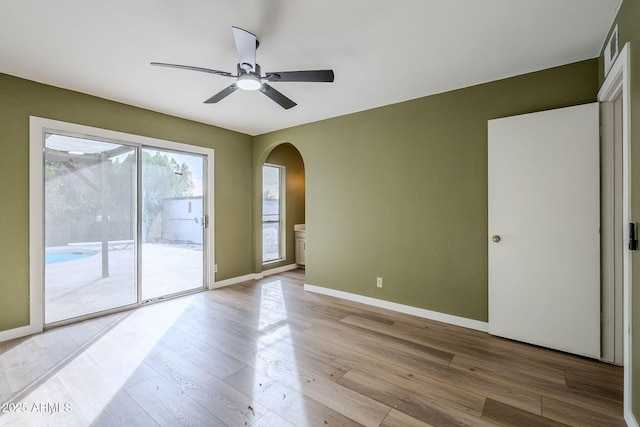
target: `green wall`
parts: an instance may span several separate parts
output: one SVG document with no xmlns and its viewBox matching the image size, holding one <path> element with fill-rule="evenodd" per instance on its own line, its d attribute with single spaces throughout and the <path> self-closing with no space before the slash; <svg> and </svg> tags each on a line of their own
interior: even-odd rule
<svg viewBox="0 0 640 427">
<path fill-rule="evenodd" d="M 279 145 L 272 150 L 266 159 L 259 167 L 261 168 L 262 164 L 267 163 L 284 166 L 286 171 L 286 193 L 285 197 L 286 205 L 285 245 L 286 249 L 286 254 L 285 259 L 279 262 L 270 263 L 262 266 L 263 270 L 266 270 L 293 264 L 295 263 L 295 241 L 294 224 L 305 224 L 305 172 L 303 159 L 297 149 L 292 145 L 288 143 L 284 143 Z M 261 176 L 261 170 L 255 172 L 257 176 Z M 257 229 L 261 231 L 261 224 L 257 224 Z M 261 217 L 261 210 L 256 216 Z M 257 188 L 261 188 L 260 184 Z"/>
<path fill-rule="evenodd" d="M 265 134 L 254 138 L 254 168 L 275 144 L 290 141 L 301 153 L 305 163 L 307 244 L 306 283 L 486 322 L 488 315 L 487 250 L 487 120 L 507 116 L 595 101 L 598 85 L 597 59 L 427 97 L 363 112 Z M 383 277 L 384 288 L 376 288 L 376 277 Z"/>
<path fill-rule="evenodd" d="M 631 93 L 630 97 L 631 125 L 630 133 L 631 181 L 631 222 L 640 223 L 640 186 L 636 184 L 640 182 L 640 119 L 637 113 L 640 109 L 640 52 L 638 48 L 640 44 L 640 28 L 638 24 L 640 20 L 640 0 L 624 0 L 611 29 L 618 23 L 619 47 L 620 51 L 626 43 L 630 41 L 630 83 Z M 632 252 L 631 315 L 632 345 L 630 366 L 632 378 L 631 408 L 636 421 L 640 421 L 640 252 Z M 604 80 L 603 59 L 601 55 L 599 67 L 600 83 Z"/>
<path fill-rule="evenodd" d="M 594 101 L 603 77 L 598 60 L 590 60 L 253 137 L 1 74 L 0 75 L 0 148 L 0 237 L 0 272 L 0 331 L 23 326 L 29 323 L 29 223 L 29 115 L 37 116 L 207 147 L 215 149 L 215 234 L 217 281 L 261 271 L 260 200 L 260 169 L 269 154 L 279 145 L 270 161 L 288 163 L 293 151 L 283 143 L 293 143 L 304 159 L 302 196 L 304 207 L 296 206 L 292 223 L 307 222 L 307 283 L 482 321 L 487 321 L 487 120 L 496 118 Z M 640 0 L 624 0 L 618 17 L 620 41 L 632 41 L 632 70 L 640 70 L 640 57 L 633 48 L 639 43 Z M 632 364 L 640 367 L 640 309 L 632 310 L 634 342 Z M 640 164 L 640 121 L 632 118 L 632 164 Z M 633 410 L 637 420 L 640 416 L 640 370 L 633 372 Z M 640 109 L 640 79 L 637 71 L 632 72 L 632 111 Z M 640 187 L 632 186 L 632 220 L 640 223 Z M 633 308 L 640 308 L 640 292 L 633 292 Z M 640 271 L 640 254 L 634 254 L 633 269 Z M 640 168 L 632 168 L 632 181 L 640 181 Z M 375 288 L 375 277 L 384 277 L 384 288 Z M 640 289 L 640 274 L 634 276 L 632 288 Z M 293 254 L 288 252 L 284 264 L 294 263 Z"/>
<path fill-rule="evenodd" d="M 218 266 L 217 280 L 245 275 L 253 271 L 252 196 L 253 181 L 252 162 L 252 140 L 250 136 L 125 105 L 86 95 L 0 74 L 0 175 L 0 282 L 0 331 L 27 325 L 29 320 L 29 119 L 31 115 L 206 147 L 215 149 L 215 229 L 216 262 Z"/>
</svg>

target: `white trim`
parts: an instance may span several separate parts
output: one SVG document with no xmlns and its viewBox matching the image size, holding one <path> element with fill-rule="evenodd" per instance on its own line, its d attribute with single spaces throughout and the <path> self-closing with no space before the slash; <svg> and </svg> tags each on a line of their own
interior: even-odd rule
<svg viewBox="0 0 640 427">
<path fill-rule="evenodd" d="M 236 277 L 219 281 L 214 283 L 210 288 L 210 290 L 216 289 L 236 284 L 250 281 L 263 279 L 265 277 L 281 273 L 299 268 L 297 264 L 291 264 L 289 265 L 262 271 L 264 272 L 254 273 Z"/>
<path fill-rule="evenodd" d="M 245 275 L 218 281 L 214 283 L 210 286 L 210 290 L 212 290 L 240 283 L 261 279 L 263 277 L 262 273 L 254 273 Z"/>
<path fill-rule="evenodd" d="M 23 337 L 37 333 L 42 332 L 42 329 L 33 328 L 31 324 L 26 326 L 16 328 L 3 331 L 0 332 L 0 343 L 4 341 L 8 341 L 14 339 Z"/>
<path fill-rule="evenodd" d="M 25 328 L 19 328 L 23 336 L 42 332 L 44 327 L 44 296 L 43 292 L 44 280 L 44 257 L 42 248 L 43 244 L 44 226 L 43 208 L 44 204 L 44 177 L 43 168 L 44 162 L 43 158 L 44 154 L 43 142 L 44 134 L 43 127 L 32 117 L 30 121 L 29 136 L 30 140 L 29 153 L 29 252 L 29 263 L 30 279 L 29 283 L 30 313 L 30 324 Z"/>
<path fill-rule="evenodd" d="M 387 301 L 341 291 L 317 286 L 308 284 L 304 284 L 304 290 L 368 305 L 386 309 L 427 319 L 476 330 L 484 332 L 488 332 L 488 323 L 484 322 L 443 313 L 420 308 Z"/>
<path fill-rule="evenodd" d="M 630 53 L 629 43 L 626 43 L 613 64 L 597 96 L 598 101 L 612 101 L 618 94 L 622 92 L 623 112 L 623 201 L 623 224 L 628 224 L 630 219 L 630 197 L 631 191 L 630 168 L 630 125 L 631 121 L 630 102 Z M 624 383 L 624 414 L 626 422 L 630 425 L 638 425 L 631 411 L 631 356 L 632 340 L 630 319 L 631 307 L 631 274 L 630 251 L 626 248 L 623 260 L 623 347 Z"/>
<path fill-rule="evenodd" d="M 43 254 L 44 234 L 43 200 L 44 184 L 43 174 L 44 154 L 44 132 L 58 132 L 85 137 L 89 136 L 126 143 L 133 145 L 188 152 L 207 156 L 207 178 L 208 182 L 207 207 L 209 224 L 206 229 L 206 241 L 210 243 L 206 269 L 207 273 L 206 281 L 211 289 L 211 284 L 215 283 L 215 269 L 211 268 L 215 263 L 215 245 L 214 232 L 215 228 L 214 207 L 214 149 L 115 131 L 44 118 L 31 116 L 29 128 L 30 153 L 29 157 L 30 179 L 29 187 L 30 213 L 29 223 L 30 265 L 30 323 L 26 327 L 0 333 L 0 341 L 6 332 L 10 332 L 12 337 L 23 336 L 42 331 L 44 326 L 44 258 Z"/>
<path fill-rule="evenodd" d="M 289 271 L 299 268 L 297 264 L 291 264 L 289 265 L 282 266 L 276 268 L 263 270 L 262 275 L 264 277 Z"/>
</svg>

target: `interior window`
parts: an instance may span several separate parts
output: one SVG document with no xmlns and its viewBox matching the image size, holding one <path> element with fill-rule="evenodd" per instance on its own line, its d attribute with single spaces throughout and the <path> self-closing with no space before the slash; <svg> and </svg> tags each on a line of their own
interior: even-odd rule
<svg viewBox="0 0 640 427">
<path fill-rule="evenodd" d="M 263 167 L 262 217 L 263 243 L 263 263 L 267 263 L 277 261 L 284 258 L 284 241 L 283 237 L 284 231 L 284 198 L 285 168 L 282 166 L 266 164 Z"/>
</svg>

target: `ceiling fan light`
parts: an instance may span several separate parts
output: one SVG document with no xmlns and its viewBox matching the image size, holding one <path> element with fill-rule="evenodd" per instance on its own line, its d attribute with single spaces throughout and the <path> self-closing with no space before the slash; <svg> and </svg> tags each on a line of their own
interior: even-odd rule
<svg viewBox="0 0 640 427">
<path fill-rule="evenodd" d="M 255 74 L 251 73 L 242 74 L 238 76 L 237 85 L 240 88 L 244 90 L 257 90 L 261 88 L 262 84 L 259 77 Z"/>
</svg>

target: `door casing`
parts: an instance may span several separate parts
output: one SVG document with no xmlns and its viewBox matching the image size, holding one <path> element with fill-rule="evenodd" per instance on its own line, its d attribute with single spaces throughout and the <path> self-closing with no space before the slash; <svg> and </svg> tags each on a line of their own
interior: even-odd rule
<svg viewBox="0 0 640 427">
<path fill-rule="evenodd" d="M 622 223 L 626 225 L 630 220 L 631 209 L 630 204 L 630 112 L 630 50 L 629 43 L 626 43 L 611 67 L 596 97 L 599 102 L 613 102 L 620 94 L 622 98 L 622 151 L 621 155 L 622 167 Z M 626 422 L 630 425 L 634 425 L 635 421 L 631 412 L 631 358 L 632 338 L 630 326 L 631 306 L 631 254 L 627 247 L 628 240 L 626 233 L 622 238 L 623 249 L 622 254 L 623 267 L 622 272 L 622 290 L 623 294 L 622 301 L 623 319 L 622 324 L 624 380 L 624 414 Z"/>
</svg>

